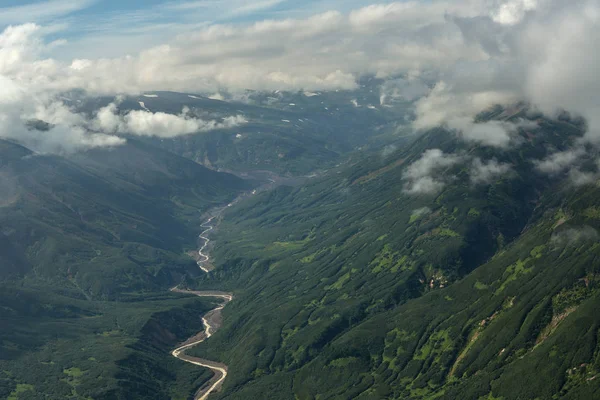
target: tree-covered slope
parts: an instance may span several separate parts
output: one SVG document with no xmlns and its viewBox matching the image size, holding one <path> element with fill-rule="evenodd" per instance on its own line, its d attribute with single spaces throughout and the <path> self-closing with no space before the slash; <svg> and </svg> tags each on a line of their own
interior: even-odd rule
<svg viewBox="0 0 600 400">
<path fill-rule="evenodd" d="M 9 259 L 1 269 L 0 275 L 28 272 L 39 279 L 69 279 L 89 296 L 111 296 L 120 291 L 166 287 L 194 265 L 190 260 L 178 260 L 185 246 L 194 246 L 195 226 L 185 222 L 193 217 L 194 225 L 202 211 L 228 200 L 250 186 L 238 178 L 209 170 L 191 161 L 149 146 L 131 141 L 121 148 L 91 151 L 86 154 L 68 158 L 30 154 L 26 149 L 5 143 L 6 150 L 2 153 L 1 182 L 4 189 L 0 217 L 2 229 L 2 245 L 8 250 L 2 254 Z M 24 154 L 15 158 L 18 151 Z"/>
<path fill-rule="evenodd" d="M 218 269 L 199 284 L 226 286 L 237 291 L 237 300 L 225 311 L 225 326 L 209 343 L 203 344 L 197 353 L 226 362 L 231 368 L 222 398 L 252 398 L 268 392 L 272 398 L 290 399 L 335 398 L 548 398 L 565 395 L 584 399 L 596 390 L 595 371 L 597 329 L 594 314 L 598 240 L 596 228 L 597 187 L 591 185 L 563 190 L 564 181 L 538 172 L 535 161 L 572 144 L 582 133 L 581 126 L 571 121 L 539 120 L 537 128 L 525 127 L 519 131 L 520 145 L 502 151 L 471 144 L 443 131 L 433 131 L 417 139 L 412 145 L 391 155 L 356 156 L 353 162 L 301 188 L 281 188 L 244 203 L 225 215 L 218 232 L 214 256 Z M 432 178 L 443 183 L 437 192 L 417 193 L 414 188 L 415 171 L 427 154 L 445 159 Z"/>
<path fill-rule="evenodd" d="M 231 175 L 213 171 L 182 157 L 130 139 L 127 145 L 110 149 L 98 149 L 66 157 L 36 154 L 16 144 L 0 141 L 0 398 L 21 399 L 156 399 L 185 398 L 210 377 L 209 373 L 174 359 L 169 352 L 177 344 L 202 329 L 201 315 L 211 308 L 211 302 L 168 293 L 169 288 L 180 282 L 182 276 L 200 274 L 197 265 L 185 252 L 196 248 L 196 239 L 202 214 L 210 208 L 231 200 L 251 187 L 249 183 Z"/>
</svg>

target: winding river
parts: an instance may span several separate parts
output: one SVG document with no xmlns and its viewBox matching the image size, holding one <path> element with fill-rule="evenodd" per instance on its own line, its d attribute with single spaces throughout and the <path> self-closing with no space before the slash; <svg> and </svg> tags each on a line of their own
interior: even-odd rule
<svg viewBox="0 0 600 400">
<path fill-rule="evenodd" d="M 215 375 L 209 380 L 207 384 L 198 389 L 194 397 L 195 400 L 205 400 L 212 393 L 220 389 L 227 375 L 227 365 L 220 363 L 189 356 L 185 354 L 186 350 L 190 349 L 208 339 L 221 326 L 222 320 L 221 310 L 233 299 L 233 295 L 229 293 L 217 291 L 195 291 L 184 289 L 179 289 L 178 286 L 171 289 L 172 292 L 194 295 L 200 297 L 208 297 L 219 298 L 223 300 L 220 305 L 207 313 L 202 318 L 204 327 L 203 331 L 192 337 L 171 352 L 173 356 L 181 360 L 192 364 L 211 369 Z M 211 240 L 205 235 L 215 228 L 210 223 L 217 217 L 213 216 L 200 226 L 206 229 L 199 236 L 204 242 L 198 253 L 199 254 L 198 265 L 204 272 L 208 273 L 209 269 L 204 266 L 211 259 L 204 251 Z"/>
</svg>

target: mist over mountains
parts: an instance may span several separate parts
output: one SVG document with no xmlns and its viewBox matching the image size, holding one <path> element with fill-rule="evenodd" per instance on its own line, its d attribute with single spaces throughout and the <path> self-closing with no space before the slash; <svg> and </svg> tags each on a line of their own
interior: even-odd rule
<svg viewBox="0 0 600 400">
<path fill-rule="evenodd" d="M 85 0 L 32 0 L 0 7 L 0 399 L 192 399 L 207 395 L 211 399 L 592 399 L 600 396 L 600 322 L 597 311 L 600 285 L 600 87 L 599 80 L 600 2 L 596 0 L 414 0 L 373 4 L 366 0 L 310 2 L 225 0 L 153 0 L 146 3 Z M 194 341 L 185 356 L 216 362 L 225 380 L 214 388 L 212 371 L 171 356 L 172 350 Z M 214 291 L 234 294 L 223 309 Z"/>
</svg>

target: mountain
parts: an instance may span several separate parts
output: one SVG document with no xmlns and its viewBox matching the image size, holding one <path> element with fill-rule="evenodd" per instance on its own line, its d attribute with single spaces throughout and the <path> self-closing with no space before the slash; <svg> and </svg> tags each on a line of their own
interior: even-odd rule
<svg viewBox="0 0 600 400">
<path fill-rule="evenodd" d="M 168 289 L 181 281 L 183 276 L 200 274 L 195 261 L 184 253 L 197 247 L 196 238 L 203 213 L 214 206 L 229 202 L 254 184 L 231 175 L 214 171 L 167 151 L 130 139 L 124 146 L 63 156 L 37 154 L 17 144 L 0 140 L 0 334 L 0 398 L 40 398 L 55 399 L 74 398 L 115 399 L 185 397 L 211 376 L 206 372 L 177 361 L 169 353 L 171 347 L 202 329 L 202 321 L 198 316 L 211 308 L 211 302 L 168 293 Z"/>
<path fill-rule="evenodd" d="M 376 147 L 397 139 L 398 133 L 406 130 L 406 120 L 411 102 L 396 100 L 384 105 L 380 104 L 380 88 L 383 81 L 375 79 L 365 79 L 359 89 L 353 91 L 325 92 L 248 92 L 244 95 L 230 98 L 226 101 L 195 94 L 168 92 L 160 92 L 121 98 L 118 106 L 119 112 L 142 111 L 180 114 L 184 108 L 190 109 L 190 115 L 206 120 L 219 120 L 233 116 L 242 116 L 247 122 L 233 128 L 223 129 L 201 134 L 188 135 L 172 138 L 137 138 L 154 146 L 163 148 L 214 169 L 247 172 L 255 170 L 267 170 L 283 175 L 299 175 L 312 173 L 318 169 L 326 169 L 342 161 L 347 154 L 359 148 Z M 116 100 L 112 98 L 91 98 L 73 95 L 70 104 L 91 116 L 101 108 Z"/>
<path fill-rule="evenodd" d="M 185 398 L 210 377 L 210 373 L 170 358 L 168 350 L 203 327 L 198 315 L 211 307 L 212 302 L 165 293 L 177 283 L 199 277 L 200 271 L 186 252 L 196 248 L 200 219 L 208 209 L 222 205 L 258 185 L 257 181 L 244 180 L 216 169 L 236 171 L 238 175 L 255 176 L 265 181 L 273 177 L 282 182 L 300 181 L 293 177 L 344 162 L 348 154 L 372 140 L 375 147 L 394 139 L 403 103 L 395 109 L 362 107 L 352 102 L 357 93 L 248 93 L 248 98 L 225 102 L 194 94 L 162 92 L 120 99 L 118 111 L 144 110 L 177 114 L 186 106 L 197 118 L 219 119 L 242 114 L 248 123 L 235 130 L 230 129 L 170 139 L 125 135 L 126 145 L 94 149 L 66 155 L 38 154 L 16 143 L 0 140 L 0 316 L 3 322 L 0 333 L 0 398 L 44 398 L 145 399 Z M 70 93 L 64 100 L 69 106 L 92 117 L 98 110 L 112 102 L 114 98 L 89 98 L 81 93 Z M 44 135 L 52 128 L 50 124 L 36 120 L 27 124 Z M 290 179 L 280 180 L 274 173 L 289 175 Z M 365 93 L 375 90 L 363 87 Z"/>
<path fill-rule="evenodd" d="M 0 140 L 0 308 L 0 382 L 0 398 L 153 399 L 187 398 L 212 377 L 209 371 L 171 358 L 169 350 L 204 328 L 201 315 L 214 307 L 214 302 L 167 291 L 182 281 L 191 288 L 234 291 L 235 298 L 223 311 L 223 328 L 189 353 L 229 365 L 223 390 L 211 397 L 226 399 L 268 398 L 273 399 L 454 399 L 595 398 L 600 390 L 596 316 L 600 205 L 593 151 L 580 152 L 579 177 L 551 163 L 554 156 L 581 144 L 586 124 L 567 115 L 551 120 L 532 112 L 523 104 L 490 110 L 479 115 L 476 122 L 516 126 L 507 147 L 489 147 L 441 127 L 416 136 L 403 136 L 399 119 L 408 103 L 402 99 L 375 110 L 361 105 L 374 103 L 379 93 L 366 82 L 357 92 L 321 93 L 247 93 L 247 98 L 226 102 L 198 96 L 163 92 L 122 100 L 121 112 L 141 107 L 175 113 L 191 101 L 198 101 L 198 113 L 218 119 L 240 111 L 250 123 L 244 127 L 262 155 L 274 150 L 275 143 L 299 143 L 304 149 L 297 158 L 248 158 L 251 147 L 233 146 L 239 158 L 228 156 L 235 131 L 222 131 L 165 139 L 125 135 L 128 144 L 62 156 L 37 154 L 17 144 Z M 241 198 L 221 215 L 211 237 L 213 271 L 204 275 L 186 253 L 197 248 L 199 226 L 206 211 Z M 278 117 L 312 118 L 321 129 L 278 129 Z M 83 99 L 78 107 L 93 113 L 112 99 Z M 281 179 L 258 188 L 276 174 L 307 175 L 301 179 Z M 253 182 L 215 169 L 261 178 Z M 205 158 L 208 143 L 214 143 L 214 158 Z M 320 101 L 327 102 L 328 114 L 319 116 Z M 323 148 L 336 145 L 337 150 L 317 156 Z"/>
<path fill-rule="evenodd" d="M 130 284 L 142 287 L 168 286 L 175 277 L 168 278 L 170 269 L 176 271 L 178 267 L 162 264 L 160 253 L 152 255 L 157 248 L 162 251 L 181 252 L 182 244 L 193 245 L 194 227 L 187 226 L 177 215 L 197 216 L 213 204 L 219 204 L 249 186 L 240 179 L 230 175 L 214 172 L 188 160 L 140 143 L 130 141 L 126 146 L 110 149 L 94 150 L 68 158 L 53 156 L 36 155 L 17 145 L 4 143 L 7 156 L 3 156 L 2 176 L 5 189 L 0 219 L 5 240 L 16 249 L 20 248 L 36 276 L 68 278 L 82 286 L 84 292 L 92 296 L 109 295 L 120 286 L 131 290 Z M 124 261 L 114 261 L 119 254 Z M 95 274 L 105 274 L 102 279 Z M 93 265 L 105 265 L 99 269 Z"/>
<path fill-rule="evenodd" d="M 268 392 L 271 399 L 351 398 L 356 399 L 408 398 L 415 399 L 456 399 L 595 398 L 600 392 L 599 380 L 597 301 L 599 188 L 594 184 L 572 186 L 565 173 L 549 176 L 541 172 L 536 161 L 574 145 L 585 129 L 577 120 L 549 120 L 536 116 L 536 124 L 523 124 L 517 134 L 517 147 L 497 149 L 466 141 L 442 129 L 430 131 L 394 153 L 355 154 L 351 161 L 300 187 L 283 187 L 259 195 L 227 211 L 220 225 L 213 254 L 216 271 L 198 280 L 198 287 L 218 287 L 236 292 L 236 300 L 225 309 L 225 325 L 211 340 L 195 349 L 196 355 L 225 362 L 230 368 L 223 392 L 214 398 L 232 399 L 259 398 Z M 493 111 L 479 118 L 515 121 L 532 116 L 522 106 L 518 112 Z M 431 183 L 436 190 L 417 190 L 418 183 Z"/>
</svg>

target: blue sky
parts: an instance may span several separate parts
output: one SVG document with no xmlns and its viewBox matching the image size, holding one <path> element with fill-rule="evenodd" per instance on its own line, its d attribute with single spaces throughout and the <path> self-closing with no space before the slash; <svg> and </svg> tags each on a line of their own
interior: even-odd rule
<svg viewBox="0 0 600 400">
<path fill-rule="evenodd" d="M 210 24 L 236 23 L 248 23 L 266 19 L 297 18 L 331 10 L 344 12 L 375 2 L 371 0 L 187 0 L 0 0 L 0 27 L 31 22 L 52 28 L 56 31 L 49 39 L 66 39 L 68 44 L 58 56 L 71 57 L 77 54 L 84 57 L 93 57 L 92 50 L 103 50 L 95 53 L 110 57 L 133 53 L 136 49 L 158 44 L 176 35 L 191 31 Z"/>
</svg>

